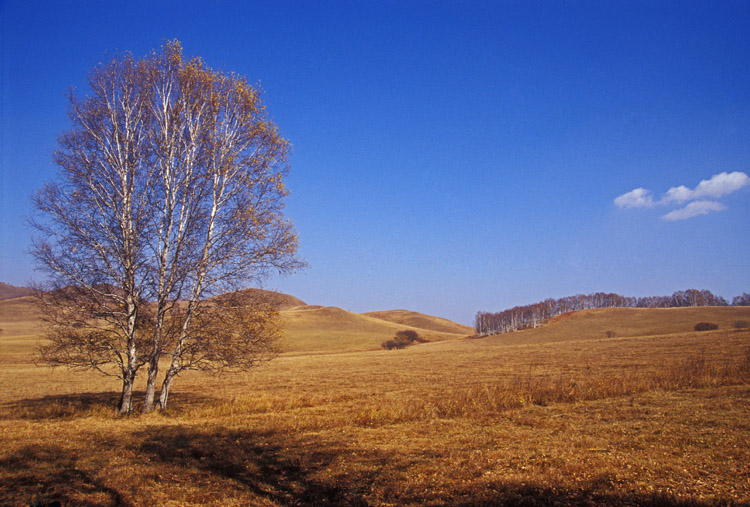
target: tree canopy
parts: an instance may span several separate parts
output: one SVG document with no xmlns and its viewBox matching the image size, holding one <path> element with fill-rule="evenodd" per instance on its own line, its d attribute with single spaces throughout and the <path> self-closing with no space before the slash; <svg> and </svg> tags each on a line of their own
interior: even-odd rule
<svg viewBox="0 0 750 507">
<path fill-rule="evenodd" d="M 184 59 L 179 41 L 171 41 L 141 60 L 125 53 L 95 67 L 88 77 L 88 94 L 82 97 L 70 91 L 70 130 L 61 135 L 54 159 L 59 169 L 57 178 L 40 189 L 33 197 L 35 238 L 32 253 L 50 281 L 41 299 L 50 328 L 50 344 L 41 349 L 43 359 L 51 364 L 95 369 L 123 380 L 120 413 L 132 412 L 132 386 L 139 369 L 148 364 L 148 379 L 144 410 L 152 410 L 161 361 L 169 364 L 163 376 L 159 404 L 165 409 L 173 377 L 188 368 L 218 369 L 243 368 L 272 353 L 271 343 L 278 332 L 273 325 L 275 310 L 257 294 L 255 298 L 228 296 L 235 290 L 263 280 L 273 271 L 290 273 L 304 264 L 296 258 L 298 240 L 292 224 L 283 215 L 290 145 L 267 115 L 260 91 L 239 75 L 211 70 L 200 58 Z"/>
</svg>

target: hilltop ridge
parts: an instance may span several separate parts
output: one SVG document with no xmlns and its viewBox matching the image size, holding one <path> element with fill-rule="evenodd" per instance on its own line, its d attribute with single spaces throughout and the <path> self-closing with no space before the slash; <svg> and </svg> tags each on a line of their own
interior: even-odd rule
<svg viewBox="0 0 750 507">
<path fill-rule="evenodd" d="M 461 339 L 473 333 L 472 328 L 442 318 L 405 310 L 393 310 L 363 313 L 350 312 L 337 307 L 308 304 L 295 296 L 270 290 L 251 288 L 238 291 L 239 295 L 265 298 L 274 304 L 279 312 L 284 335 L 280 344 L 282 353 L 293 353 L 348 352 L 380 349 L 382 343 L 392 337 L 397 331 L 407 329 L 414 330 L 427 341 L 437 341 Z M 23 296 L 34 294 L 32 290 L 0 283 L 0 320 L 4 320 L 4 327 L 24 326 L 23 334 L 29 334 L 39 320 L 39 314 L 31 299 Z"/>
<path fill-rule="evenodd" d="M 717 323 L 720 330 L 732 330 L 736 321 L 750 321 L 750 306 L 705 306 L 699 307 L 665 308 L 608 308 L 579 310 L 558 315 L 538 327 L 491 335 L 479 340 L 485 339 L 510 344 L 531 344 L 634 337 L 661 336 L 680 333 L 693 333 L 695 324 L 704 321 Z"/>
<path fill-rule="evenodd" d="M 363 315 L 411 327 L 454 334 L 473 334 L 474 330 L 472 327 L 457 323 L 444 318 L 424 314 L 417 312 L 401 309 L 391 310 L 367 312 L 362 314 Z"/>
<path fill-rule="evenodd" d="M 471 334 L 473 330 L 469 327 L 440 318 L 404 310 L 398 310 L 363 313 L 354 313 L 337 307 L 313 305 L 305 305 L 279 311 L 286 335 L 282 343 L 282 350 L 286 352 L 331 351 L 355 351 L 379 349 L 383 341 L 392 337 L 397 330 L 412 329 L 428 341 L 438 341 L 459 339 Z"/>
<path fill-rule="evenodd" d="M 12 299 L 22 297 L 33 295 L 34 290 L 29 288 L 24 287 L 20 287 L 0 282 L 0 300 Z"/>
</svg>

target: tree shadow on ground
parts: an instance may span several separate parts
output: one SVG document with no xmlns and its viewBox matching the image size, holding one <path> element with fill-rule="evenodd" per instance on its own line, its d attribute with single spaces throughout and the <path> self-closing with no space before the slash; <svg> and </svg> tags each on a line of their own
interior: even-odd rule
<svg viewBox="0 0 750 507">
<path fill-rule="evenodd" d="M 595 505 L 664 507 L 706 507 L 717 503 L 678 498 L 666 494 L 620 491 L 618 485 L 604 478 L 586 483 L 575 489 L 536 484 L 501 481 L 463 485 L 446 481 L 441 490 L 427 491 L 413 487 L 412 474 L 424 461 L 441 458 L 442 451 L 428 450 L 418 455 L 398 455 L 375 449 L 364 449 L 341 440 L 327 442 L 308 435 L 275 433 L 213 427 L 201 431 L 191 427 L 170 426 L 147 429 L 138 436 L 140 453 L 151 461 L 179 469 L 185 476 L 201 481 L 207 486 L 218 483 L 225 494 L 233 488 L 237 498 L 250 498 L 252 502 L 270 503 L 278 505 L 345 506 L 390 505 L 498 506 L 590 506 Z M 210 491 L 206 491 L 205 504 L 215 501 Z"/>
<path fill-rule="evenodd" d="M 368 505 L 363 495 L 370 490 L 367 484 L 354 484 L 315 476 L 320 472 L 329 470 L 334 467 L 338 456 L 347 450 L 325 446 L 316 446 L 314 442 L 301 442 L 270 432 L 262 433 L 244 430 L 213 428 L 207 431 L 171 426 L 148 430 L 141 434 L 139 451 L 151 461 L 179 468 L 193 477 L 204 478 L 207 484 L 219 478 L 226 489 L 236 487 L 238 496 L 249 493 L 252 497 L 261 498 L 279 505 L 338 505 L 361 506 Z"/>
<path fill-rule="evenodd" d="M 623 486 L 604 479 L 585 484 L 575 489 L 544 484 L 512 482 L 501 480 L 451 482 L 448 469 L 444 480 L 438 480 L 434 489 L 416 488 L 411 474 L 428 460 L 442 459 L 441 451 L 431 450 L 423 453 L 394 455 L 380 450 L 355 446 L 344 440 L 324 441 L 314 435 L 221 427 L 215 424 L 184 425 L 177 422 L 168 424 L 151 424 L 114 436 L 96 436 L 71 442 L 68 448 L 53 444 L 23 447 L 0 458 L 0 505 L 53 505 L 110 506 L 155 505 L 169 501 L 174 504 L 219 505 L 225 500 L 238 504 L 337 506 L 395 505 L 472 506 L 589 506 L 600 505 L 627 506 L 706 507 L 710 505 L 727 505 L 728 501 L 705 502 L 657 493 L 651 494 L 620 490 Z M 117 470 L 127 470 L 130 475 L 118 476 Z"/>
<path fill-rule="evenodd" d="M 0 472 L 3 477 L 3 486 L 0 490 L 0 505 L 61 506 L 75 505 L 83 507 L 94 506 L 128 506 L 118 491 L 105 485 L 90 472 L 79 467 L 77 457 L 61 447 L 60 446 L 27 446 L 0 460 Z"/>
<path fill-rule="evenodd" d="M 84 393 L 52 395 L 22 400 L 5 404 L 0 413 L 0 417 L 12 419 L 41 420 L 67 419 L 87 416 L 95 413 L 117 415 L 117 407 L 120 396 L 119 392 L 99 392 L 95 393 Z M 178 408 L 170 410 L 169 414 L 177 414 L 186 409 L 201 405 L 207 405 L 216 401 L 216 398 L 193 393 L 177 393 L 170 394 L 170 402 Z M 134 392 L 134 399 L 139 401 L 143 399 L 145 392 Z M 140 404 L 136 401 L 133 414 L 140 414 Z"/>
<path fill-rule="evenodd" d="M 514 482 L 499 482 L 484 488 L 461 492 L 451 492 L 448 498 L 433 498 L 429 495 L 419 498 L 402 497 L 398 503 L 402 505 L 423 505 L 465 507 L 488 507 L 497 506 L 520 507 L 558 507 L 569 506 L 584 507 L 601 506 L 624 507 L 628 506 L 649 507 L 702 507 L 730 505 L 745 505 L 724 501 L 709 502 L 693 499 L 682 499 L 663 493 L 621 492 L 603 489 L 597 484 L 584 485 L 576 490 L 543 485 Z"/>
</svg>

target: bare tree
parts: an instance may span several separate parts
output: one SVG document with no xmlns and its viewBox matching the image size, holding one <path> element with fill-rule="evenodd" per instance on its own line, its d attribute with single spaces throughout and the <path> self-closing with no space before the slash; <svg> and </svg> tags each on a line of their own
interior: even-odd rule
<svg viewBox="0 0 750 507">
<path fill-rule="evenodd" d="M 198 370 L 216 374 L 226 372 L 246 371 L 261 362 L 272 359 L 278 353 L 277 340 L 281 334 L 277 306 L 268 296 L 262 293 L 229 292 L 201 302 L 191 308 L 189 302 L 182 310 L 170 313 L 164 342 L 171 347 L 170 363 L 163 380 L 159 400 L 159 408 L 166 409 L 172 381 L 181 371 Z M 184 325 L 189 318 L 190 326 Z"/>
<path fill-rule="evenodd" d="M 62 135 L 55 160 L 61 169 L 58 181 L 42 188 L 33 199 L 38 218 L 32 223 L 41 234 L 32 247 L 39 266 L 49 274 L 54 289 L 56 303 L 47 305 L 52 344 L 41 352 L 45 362 L 112 373 L 108 365 L 118 365 L 115 375 L 123 379 L 123 394 L 119 409 L 122 414 L 132 411 L 132 385 L 139 367 L 149 364 L 144 411 L 153 409 L 161 359 L 168 359 L 159 406 L 165 409 L 172 381 L 180 371 L 196 367 L 217 370 L 254 364 L 255 358 L 270 355 L 258 343 L 276 337 L 273 312 L 257 301 L 235 297 L 230 304 L 213 296 L 262 280 L 273 270 L 289 273 L 303 264 L 295 258 L 298 243 L 292 224 L 283 218 L 288 144 L 265 114 L 260 92 L 239 76 L 212 71 L 199 59 L 183 60 L 180 44 L 174 40 L 141 61 L 126 54 L 94 69 L 89 78 L 91 94 L 80 100 L 71 93 L 72 130 Z M 220 332 L 218 322 L 238 327 Z"/>
<path fill-rule="evenodd" d="M 147 87 L 141 82 L 142 64 L 128 55 L 97 68 L 89 77 L 91 95 L 82 100 L 70 94 L 72 130 L 60 136 L 55 161 L 61 170 L 58 181 L 44 186 L 33 198 L 34 207 L 44 218 L 31 222 L 43 235 L 35 239 L 31 250 L 39 265 L 51 278 L 54 297 L 44 299 L 60 306 L 53 311 L 49 304 L 45 305 L 56 349 L 47 348 L 42 355 L 53 364 L 67 357 L 74 367 L 90 366 L 101 371 L 103 366 L 101 352 L 119 367 L 116 374 L 123 382 L 120 412 L 125 413 L 132 411 L 132 388 L 140 363 L 137 355 L 136 332 L 145 276 L 141 268 L 145 257 L 143 239 L 151 207 L 146 199 L 148 184 L 142 174 L 149 171 L 146 165 L 147 113 L 144 96 L 148 94 Z M 76 353 L 70 356 L 62 345 L 67 342 Z"/>
<path fill-rule="evenodd" d="M 204 67 L 200 60 L 182 61 L 175 50 L 164 59 L 176 68 L 168 88 L 170 95 L 160 93 L 160 104 L 165 114 L 159 118 L 174 118 L 185 124 L 180 150 L 193 153 L 191 166 L 176 164 L 178 174 L 188 171 L 192 173 L 179 193 L 182 202 L 174 220 L 187 225 L 177 228 L 173 243 L 180 255 L 176 262 L 167 263 L 171 272 L 179 267 L 177 278 L 186 292 L 187 306 L 181 314 L 182 323 L 169 355 L 170 363 L 162 383 L 159 406 L 166 408 L 169 390 L 174 377 L 185 368 L 185 353 L 201 343 L 191 331 L 192 320 L 199 311 L 206 294 L 210 295 L 221 289 L 233 288 L 236 282 L 264 276 L 270 268 L 288 272 L 300 265 L 294 258 L 297 245 L 293 227 L 282 218 L 283 200 L 287 193 L 283 185 L 288 145 L 265 115 L 259 92 L 238 76 L 221 74 Z M 158 366 L 158 361 L 151 360 L 149 380 L 156 377 L 151 374 Z M 146 410 L 150 409 L 151 400 L 147 395 Z M 154 349 L 153 360 L 162 351 Z"/>
</svg>

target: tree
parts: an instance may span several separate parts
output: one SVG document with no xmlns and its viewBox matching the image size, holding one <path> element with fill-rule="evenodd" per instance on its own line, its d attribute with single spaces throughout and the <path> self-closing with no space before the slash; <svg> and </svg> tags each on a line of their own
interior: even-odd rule
<svg viewBox="0 0 750 507">
<path fill-rule="evenodd" d="M 276 335 L 274 313 L 265 302 L 249 297 L 212 298 L 264 279 L 273 270 L 288 274 L 304 264 L 296 259 L 297 239 L 293 226 L 283 216 L 289 145 L 266 115 L 260 92 L 240 76 L 213 71 L 199 59 L 184 60 L 179 42 L 173 41 L 140 61 L 127 54 L 94 68 L 89 77 L 90 94 L 81 99 L 70 93 L 72 129 L 61 136 L 55 160 L 60 169 L 57 181 L 47 184 L 34 196 L 35 218 L 32 225 L 42 234 L 34 240 L 33 253 L 39 266 L 49 275 L 52 291 L 43 296 L 53 345 L 42 350 L 42 358 L 50 364 L 66 364 L 75 368 L 93 368 L 123 380 L 120 413 L 132 412 L 132 385 L 139 368 L 149 365 L 144 411 L 153 409 L 161 359 L 169 360 L 161 385 L 159 404 L 164 410 L 174 377 L 190 367 L 214 370 L 253 365 L 256 357 L 266 357 L 271 348 L 258 346 L 265 339 L 270 343 Z"/>
</svg>

